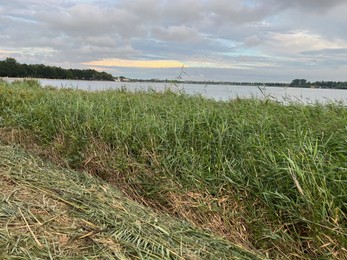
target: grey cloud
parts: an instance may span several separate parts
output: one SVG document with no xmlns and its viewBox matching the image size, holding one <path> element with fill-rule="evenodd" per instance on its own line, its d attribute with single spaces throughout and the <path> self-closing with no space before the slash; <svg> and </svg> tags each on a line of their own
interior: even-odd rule
<svg viewBox="0 0 347 260">
<path fill-rule="evenodd" d="M 179 26 L 170 26 L 166 28 L 162 27 L 154 27 L 151 35 L 155 38 L 160 40 L 164 40 L 172 42 L 196 42 L 200 40 L 200 37 L 198 32 L 194 28 L 188 27 L 185 25 L 181 25 Z"/>
<path fill-rule="evenodd" d="M 50 13 L 40 13 L 37 18 L 46 23 L 48 27 L 52 28 L 70 35 L 70 36 L 89 35 L 117 34 L 127 37 L 131 31 L 130 28 L 135 29 L 135 24 L 139 24 L 138 18 L 135 14 L 129 13 L 125 10 L 112 8 L 110 9 L 102 8 L 88 4 L 79 4 L 60 12 L 52 14 Z"/>
<path fill-rule="evenodd" d="M 274 5 L 276 3 L 281 6 L 289 7 L 293 7 L 299 9 L 304 9 L 305 11 L 309 10 L 310 11 L 320 11 L 325 12 L 331 9 L 341 5 L 346 5 L 346 1 L 344 0 L 332 0 L 328 1 L 324 0 L 313 0 L 315 1 L 309 0 L 273 0 Z"/>
<path fill-rule="evenodd" d="M 325 67 L 338 68 L 342 66 L 346 66 L 347 64 L 347 48 L 332 48 L 330 49 L 325 49 L 310 51 L 301 52 L 300 54 L 305 56 L 312 60 L 312 65 L 316 66 Z"/>
<path fill-rule="evenodd" d="M 79 66 L 83 62 L 111 58 L 136 59 L 176 59 L 180 61 L 213 61 L 223 64 L 235 64 L 249 69 L 253 67 L 262 71 L 262 66 L 271 67 L 274 75 L 281 76 L 275 67 L 294 72 L 296 67 L 315 69 L 325 63 L 329 68 L 334 66 L 340 69 L 344 67 L 345 50 L 344 45 L 347 41 L 347 35 L 344 31 L 347 25 L 345 14 L 347 10 L 347 2 L 343 0 L 324 1 L 320 0 L 199 0 L 139 0 L 129 1 L 123 0 L 113 1 L 102 0 L 98 1 L 66 0 L 14 0 L 10 1 L 0 0 L 0 50 L 18 52 L 14 56 L 19 58 L 23 62 L 42 63 L 69 66 Z M 301 49 L 296 46 L 285 46 L 285 42 L 275 40 L 272 36 L 279 33 L 286 35 L 301 31 L 321 37 L 325 42 L 337 43 L 334 51 L 323 46 L 314 50 Z M 140 73 L 157 73 L 149 70 L 136 70 Z M 247 72 L 231 70 L 245 76 Z M 229 70 L 221 70 L 220 74 L 229 73 Z M 7 53 L 0 53 L 0 58 L 4 58 Z M 194 69 L 190 68 L 192 74 L 197 73 Z M 254 74 L 259 74 L 257 70 L 252 70 Z"/>
<path fill-rule="evenodd" d="M 314 50 L 301 52 L 301 54 L 306 55 L 320 55 L 324 56 L 337 55 L 341 57 L 342 56 L 347 56 L 347 48 L 330 48 L 332 49 L 328 49 Z"/>
<path fill-rule="evenodd" d="M 273 10 L 270 5 L 267 5 L 263 3 L 258 3 L 254 5 L 246 5 L 247 1 L 229 0 L 222 0 L 218 1 L 209 1 L 207 6 L 211 13 L 211 19 L 215 20 L 217 24 L 247 24 L 262 20 L 271 14 L 272 14 Z"/>
<path fill-rule="evenodd" d="M 256 46 L 262 43 L 261 39 L 256 35 L 251 35 L 253 36 L 246 37 L 244 41 L 245 45 L 250 47 L 255 46 Z"/>
<path fill-rule="evenodd" d="M 171 1 L 165 0 L 167 1 L 160 1 L 159 10 L 161 14 L 159 22 L 166 26 L 176 26 L 184 24 L 191 26 L 195 26 L 195 27 L 199 25 L 201 20 L 206 16 L 207 12 L 204 6 L 205 1 L 197 0 L 179 0 Z"/>
</svg>

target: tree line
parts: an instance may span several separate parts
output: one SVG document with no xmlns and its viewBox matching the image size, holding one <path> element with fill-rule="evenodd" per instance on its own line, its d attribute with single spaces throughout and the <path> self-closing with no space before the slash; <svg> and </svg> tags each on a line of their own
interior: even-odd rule
<svg viewBox="0 0 347 260">
<path fill-rule="evenodd" d="M 335 81 L 320 81 L 312 82 L 308 81 L 305 79 L 295 79 L 288 85 L 291 87 L 311 88 L 319 88 L 338 89 L 347 89 L 347 82 Z"/>
<path fill-rule="evenodd" d="M 129 79 L 129 81 L 134 82 L 150 82 L 160 83 L 183 84 L 189 84 L 212 85 L 231 85 L 244 86 L 279 87 L 288 87 L 311 88 L 316 88 L 339 89 L 347 89 L 347 82 L 337 81 L 321 81 L 311 82 L 304 79 L 294 79 L 291 83 L 269 82 L 249 82 L 217 81 L 202 81 L 180 80 L 172 80 L 164 79 L 166 80 L 156 79 Z"/>
<path fill-rule="evenodd" d="M 85 70 L 77 69 L 64 69 L 60 67 L 52 66 L 48 66 L 41 64 L 35 64 L 31 65 L 18 63 L 14 58 L 9 57 L 4 60 L 0 61 L 0 77 L 15 77 L 22 78 L 26 77 L 35 78 L 61 79 L 68 79 L 91 80 L 104 80 L 113 81 L 114 77 L 110 74 L 105 72 L 99 72 L 95 70 L 91 69 L 83 69 Z"/>
<path fill-rule="evenodd" d="M 272 86 L 276 87 L 278 86 L 287 87 L 289 83 L 271 82 L 250 82 L 220 81 L 212 81 L 208 80 L 208 81 L 187 80 L 176 80 L 178 79 L 173 80 L 165 79 L 166 80 L 158 79 L 129 79 L 130 82 L 146 82 L 150 83 L 152 82 L 159 83 L 180 84 L 188 84 L 209 85 L 227 85 L 248 86 Z"/>
</svg>

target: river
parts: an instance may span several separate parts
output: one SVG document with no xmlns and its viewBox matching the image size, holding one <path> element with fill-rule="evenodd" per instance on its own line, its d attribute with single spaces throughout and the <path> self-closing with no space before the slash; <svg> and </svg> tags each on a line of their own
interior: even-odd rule
<svg viewBox="0 0 347 260">
<path fill-rule="evenodd" d="M 96 81 L 68 80 L 38 79 L 43 86 L 51 86 L 61 88 L 72 88 L 93 91 L 98 91 L 108 89 L 118 89 L 125 88 L 130 91 L 145 90 L 151 90 L 162 91 L 169 88 L 173 91 L 183 91 L 188 94 L 193 95 L 201 95 L 206 98 L 224 101 L 237 98 L 267 98 L 284 103 L 288 103 L 290 101 L 300 102 L 306 104 L 317 102 L 321 103 L 334 102 L 340 102 L 347 106 L 347 90 L 331 89 L 292 88 L 286 87 L 266 87 L 248 86 L 226 85 L 217 85 L 183 84 L 176 85 L 168 83 L 152 83 L 130 82 Z M 8 79 L 11 81 L 14 79 Z"/>
</svg>

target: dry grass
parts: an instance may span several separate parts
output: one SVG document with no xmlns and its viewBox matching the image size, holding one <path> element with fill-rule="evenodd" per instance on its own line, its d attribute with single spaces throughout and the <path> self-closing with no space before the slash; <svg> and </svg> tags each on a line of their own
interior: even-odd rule
<svg viewBox="0 0 347 260">
<path fill-rule="evenodd" d="M 112 161 L 112 157 L 116 158 L 117 154 L 99 141 L 93 139 L 88 146 L 92 147 L 87 151 L 82 169 L 92 175 L 100 178 L 117 187 L 122 193 L 146 206 L 150 207 L 157 212 L 165 212 L 171 215 L 173 214 L 187 221 L 194 226 L 208 230 L 225 238 L 234 243 L 250 250 L 257 250 L 250 244 L 249 233 L 243 215 L 246 214 L 244 207 L 238 200 L 236 196 L 232 198 L 228 196 L 221 197 L 199 192 L 189 192 L 182 194 L 175 192 L 170 192 L 167 196 L 168 206 L 163 208 L 159 202 L 148 198 L 144 198 L 135 191 L 141 187 L 130 187 L 126 179 L 129 178 L 106 164 L 107 161 Z M 37 145 L 34 137 L 28 132 L 14 129 L 0 128 L 0 140 L 9 144 L 19 143 L 28 151 L 41 157 L 45 157 L 55 164 L 69 169 L 68 165 L 56 150 L 64 146 L 64 142 L 63 137 L 58 136 L 53 141 L 51 146 L 45 147 Z M 223 208 L 223 214 L 216 213 L 214 207 Z M 128 161 L 129 166 L 136 163 Z M 146 174 L 151 175 L 150 170 Z M 133 170 L 136 171 L 136 166 Z"/>
<path fill-rule="evenodd" d="M 9 256 L 18 255 L 30 255 L 32 250 L 45 250 L 47 255 L 41 255 L 42 257 L 51 255 L 80 256 L 88 253 L 85 247 L 85 242 L 81 239 L 72 239 L 71 234 L 82 228 L 83 223 L 80 220 L 69 215 L 69 207 L 64 203 L 35 188 L 18 182 L 5 175 L 0 175 L 0 181 L 3 201 L 1 206 L 2 214 L 2 223 L 3 229 L 0 230 Z"/>
<path fill-rule="evenodd" d="M 154 213 L 126 198 L 119 192 L 109 185 L 85 174 L 61 169 L 45 163 L 41 160 L 12 147 L 0 145 L 0 184 L 1 188 L 0 207 L 0 258 L 66 259 L 77 259 L 81 258 L 94 259 L 202 259 L 255 259 L 257 256 L 220 238 L 194 228 L 188 224 L 174 219 L 166 215 Z"/>
<path fill-rule="evenodd" d="M 203 194 L 196 192 L 189 192 L 182 195 L 174 192 L 169 194 L 169 201 L 171 201 L 171 212 L 177 214 L 182 218 L 187 220 L 195 226 L 201 227 L 205 230 L 209 230 L 226 238 L 233 243 L 240 245 L 250 250 L 255 250 L 255 248 L 251 245 L 249 237 L 249 230 L 247 230 L 244 217 L 245 211 L 241 204 L 236 197 L 231 199 L 230 197 L 219 198 L 213 197 L 208 194 Z M 217 214 L 213 208 L 217 206 L 223 208 L 225 212 L 222 214 Z"/>
</svg>

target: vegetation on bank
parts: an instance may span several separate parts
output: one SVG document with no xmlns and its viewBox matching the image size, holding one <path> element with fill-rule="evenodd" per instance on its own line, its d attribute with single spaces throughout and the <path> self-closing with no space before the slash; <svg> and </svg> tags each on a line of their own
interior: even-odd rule
<svg viewBox="0 0 347 260">
<path fill-rule="evenodd" d="M 260 257 L 221 238 L 202 231 L 167 215 L 156 213 L 127 198 L 108 184 L 86 174 L 62 169 L 44 162 L 38 158 L 13 147 L 0 144 L 0 183 L 1 187 L 0 200 L 0 259 L 7 259 L 181 259 L 261 259 Z"/>
<path fill-rule="evenodd" d="M 35 64 L 31 65 L 18 63 L 14 58 L 7 58 L 0 62 L 0 77 L 7 77 L 30 78 L 37 78 L 60 79 L 69 79 L 92 80 L 104 80 L 113 81 L 113 76 L 105 72 L 99 72 L 95 70 L 91 69 L 87 69 L 83 70 L 79 69 L 64 69 L 60 67 L 43 65 L 44 64 Z"/>
<path fill-rule="evenodd" d="M 176 80 L 169 80 L 151 79 L 147 80 L 143 79 L 127 79 L 131 82 L 163 83 L 182 84 L 194 84 L 207 85 L 205 84 L 212 85 L 223 85 L 246 86 L 257 86 L 278 87 L 282 87 L 309 88 L 313 88 L 336 89 L 347 89 L 347 81 L 319 81 L 311 82 L 304 79 L 294 79 L 290 84 L 281 82 L 244 82 L 222 81 L 204 81 L 188 80 L 184 80 L 180 77 Z"/>
<path fill-rule="evenodd" d="M 17 82 L 11 84 L 4 82 L 0 83 L 1 140 L 9 142 L 19 142 L 25 147 L 61 165 L 88 171 L 119 187 L 123 193 L 140 202 L 157 210 L 175 215 L 197 226 L 223 236 L 230 241 L 252 251 L 256 250 L 271 258 L 331 258 L 340 259 L 347 258 L 347 127 L 347 109 L 341 104 L 312 105 L 290 104 L 285 106 L 268 100 L 235 100 L 227 102 L 219 102 L 172 92 L 143 92 L 131 93 L 124 90 L 110 90 L 91 93 L 78 90 L 43 88 L 35 81 Z"/>
<path fill-rule="evenodd" d="M 289 85 L 289 87 L 309 88 L 315 88 L 334 89 L 347 89 L 347 82 L 343 82 L 339 81 L 338 82 L 334 81 L 320 81 L 312 82 L 308 81 L 305 79 L 294 79 Z"/>
</svg>

